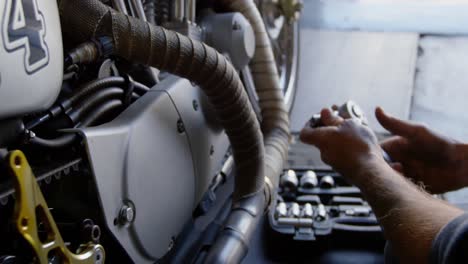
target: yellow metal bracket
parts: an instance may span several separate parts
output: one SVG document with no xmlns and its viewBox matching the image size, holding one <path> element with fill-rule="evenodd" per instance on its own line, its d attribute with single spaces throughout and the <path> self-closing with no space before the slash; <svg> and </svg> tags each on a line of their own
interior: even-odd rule
<svg viewBox="0 0 468 264">
<path fill-rule="evenodd" d="M 100 245 L 89 243 L 81 247 L 78 254 L 71 253 L 67 248 L 52 216 L 49 211 L 48 206 L 37 183 L 34 175 L 23 152 L 19 151 L 12 151 L 8 157 L 9 164 L 15 179 L 16 200 L 15 209 L 15 219 L 18 231 L 30 245 L 34 251 L 36 255 L 38 263 L 45 264 L 49 263 L 49 257 L 55 256 L 61 259 L 61 262 L 72 264 L 76 263 L 93 264 L 100 264 L 105 262 L 105 253 L 104 248 Z M 46 237 L 39 236 L 38 231 L 38 222 L 42 223 L 46 232 Z"/>
</svg>

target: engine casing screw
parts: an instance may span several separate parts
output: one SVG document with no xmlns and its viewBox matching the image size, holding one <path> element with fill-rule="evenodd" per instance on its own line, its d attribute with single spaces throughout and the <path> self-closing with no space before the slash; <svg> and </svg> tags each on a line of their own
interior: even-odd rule
<svg viewBox="0 0 468 264">
<path fill-rule="evenodd" d="M 177 122 L 177 130 L 179 133 L 183 133 L 185 132 L 185 128 L 183 123 L 181 119 L 180 118 Z"/>
<path fill-rule="evenodd" d="M 133 221 L 135 217 L 135 213 L 133 208 L 127 205 L 124 205 L 120 210 L 119 217 L 120 223 L 123 224 L 127 224 L 133 222 Z"/>
</svg>

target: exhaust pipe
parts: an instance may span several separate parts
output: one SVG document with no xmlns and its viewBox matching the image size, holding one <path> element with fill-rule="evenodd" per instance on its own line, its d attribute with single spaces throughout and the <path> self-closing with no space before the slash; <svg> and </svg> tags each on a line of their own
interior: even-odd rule
<svg viewBox="0 0 468 264">
<path fill-rule="evenodd" d="M 271 201 L 277 186 L 283 163 L 286 158 L 289 135 L 288 113 L 285 109 L 275 66 L 261 67 L 259 62 L 271 55 L 260 55 L 269 51 L 259 51 L 260 45 L 269 45 L 269 40 L 257 37 L 257 48 L 253 63 L 257 62 L 257 66 L 253 65 L 254 79 L 260 99 L 263 120 L 261 129 L 237 72 L 227 59 L 212 48 L 200 42 L 188 38 L 173 31 L 168 30 L 118 12 L 97 0 L 58 0 L 63 31 L 77 41 L 83 42 L 92 38 L 106 36 L 112 39 L 115 54 L 128 60 L 157 68 L 190 80 L 198 84 L 212 103 L 231 143 L 236 169 L 235 188 L 233 196 L 233 208 L 223 230 L 209 254 L 206 262 L 217 263 L 239 263 L 246 254 L 249 241 L 262 213 Z M 251 24 L 258 29 L 263 24 L 261 20 Z M 268 189 L 264 189 L 266 175 Z M 266 137 L 263 143 L 262 130 Z M 253 11 L 252 19 L 258 15 Z M 265 148 L 267 153 L 265 166 Z"/>
</svg>

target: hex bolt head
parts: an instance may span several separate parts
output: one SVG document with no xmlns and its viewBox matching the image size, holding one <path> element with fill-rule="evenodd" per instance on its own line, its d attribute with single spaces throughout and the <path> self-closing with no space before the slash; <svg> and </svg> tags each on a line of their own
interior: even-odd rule
<svg viewBox="0 0 468 264">
<path fill-rule="evenodd" d="M 181 119 L 180 118 L 177 122 L 177 131 L 182 134 L 183 133 L 185 132 L 185 127 Z"/>
<path fill-rule="evenodd" d="M 125 224 L 132 223 L 135 217 L 134 209 L 131 207 L 127 205 L 124 205 L 120 210 L 119 217 L 120 223 Z"/>
<path fill-rule="evenodd" d="M 102 264 L 104 260 L 104 254 L 101 248 L 97 248 L 95 252 L 95 259 L 94 263 L 97 264 Z"/>
<path fill-rule="evenodd" d="M 240 24 L 236 21 L 235 20 L 232 26 L 232 29 L 235 30 L 241 30 L 242 28 Z"/>
</svg>

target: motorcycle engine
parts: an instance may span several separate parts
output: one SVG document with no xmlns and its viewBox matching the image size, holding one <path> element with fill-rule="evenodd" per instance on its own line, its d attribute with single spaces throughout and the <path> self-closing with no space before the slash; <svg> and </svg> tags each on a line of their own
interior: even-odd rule
<svg viewBox="0 0 468 264">
<path fill-rule="evenodd" d="M 232 163 L 229 140 L 217 117 L 214 108 L 197 86 L 185 79 L 107 54 L 108 39 L 104 38 L 94 39 L 82 44 L 70 41 L 62 31 L 57 0 L 5 0 L 0 3 L 1 33 L 0 62 L 0 162 L 0 175 L 17 175 L 10 179 L 0 177 L 0 235 L 15 243 L 0 242 L 0 263 L 26 263 L 30 261 L 60 263 L 66 260 L 93 259 L 96 264 L 104 259 L 104 251 L 113 253 L 105 258 L 107 263 L 152 263 L 164 257 L 173 247 L 176 240 L 203 202 L 213 199 L 211 190 L 225 180 L 220 176 Z M 206 42 L 231 59 L 237 71 L 245 70 L 255 50 L 255 37 L 248 21 L 239 13 L 217 14 L 210 9 L 196 21 L 164 21 L 164 14 L 157 17 L 158 22 L 193 39 Z M 37 206 L 22 218 L 15 214 L 21 207 L 20 200 Z M 42 194 L 28 197 L 28 189 L 20 187 L 23 180 L 38 181 L 38 187 L 31 183 L 32 189 Z M 101 1 L 118 9 L 117 1 Z M 18 169 L 29 166 L 33 169 L 30 174 Z M 136 9 L 132 9 L 132 16 L 142 16 Z M 47 243 L 53 243 L 57 249 L 47 249 Z M 163 13 L 167 11 L 163 5 L 156 10 Z M 20 149 L 26 156 L 10 151 Z M 20 234 L 14 229 L 13 225 L 20 225 Z M 10 219 L 3 215 L 16 215 Z"/>
</svg>

